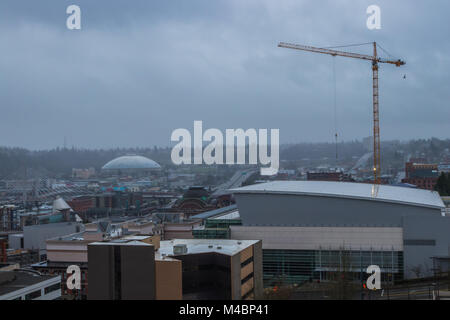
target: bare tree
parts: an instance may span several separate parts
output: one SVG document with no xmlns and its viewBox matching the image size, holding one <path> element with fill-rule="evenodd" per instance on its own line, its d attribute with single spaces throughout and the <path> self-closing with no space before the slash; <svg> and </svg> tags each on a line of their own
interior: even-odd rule
<svg viewBox="0 0 450 320">
<path fill-rule="evenodd" d="M 410 271 L 414 274 L 416 278 L 420 278 L 422 276 L 423 272 L 423 266 L 420 264 L 415 266 L 410 267 Z"/>
<path fill-rule="evenodd" d="M 330 290 L 330 294 L 332 299 L 345 300 L 353 299 L 357 290 L 357 286 L 352 276 L 351 263 L 351 253 L 341 248 L 338 259 L 334 263 L 334 267 L 335 271 L 331 273 Z"/>
</svg>

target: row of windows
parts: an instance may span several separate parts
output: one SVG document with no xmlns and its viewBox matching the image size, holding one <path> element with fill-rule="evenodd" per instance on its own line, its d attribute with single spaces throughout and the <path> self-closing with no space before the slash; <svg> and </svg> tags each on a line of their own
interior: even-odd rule
<svg viewBox="0 0 450 320">
<path fill-rule="evenodd" d="M 55 284 L 45 288 L 44 291 L 45 294 L 49 294 L 50 293 L 61 289 L 61 284 L 59 283 L 57 283 Z"/>
<path fill-rule="evenodd" d="M 399 256 L 397 252 L 391 251 L 317 251 L 315 257 L 315 265 L 319 267 L 326 267 L 330 268 L 334 267 L 343 266 L 350 268 L 362 268 L 372 264 L 377 265 L 381 268 L 388 269 L 397 268 L 399 264 Z"/>
<path fill-rule="evenodd" d="M 35 291 L 30 293 L 26 295 L 25 296 L 25 300 L 31 300 L 41 297 L 41 290 L 37 290 Z"/>
<path fill-rule="evenodd" d="M 24 300 L 33 300 L 38 298 L 42 296 L 41 288 L 25 295 L 24 298 Z M 44 295 L 48 294 L 50 293 L 61 289 L 61 283 L 57 283 L 50 286 L 44 288 Z M 23 298 L 24 297 L 18 297 L 13 300 L 22 300 Z"/>
<path fill-rule="evenodd" d="M 434 246 L 436 245 L 436 241 L 433 239 L 404 239 L 404 244 L 405 246 L 409 245 L 414 246 Z"/>
<path fill-rule="evenodd" d="M 357 267 L 366 265 L 375 264 L 379 265 L 381 267 L 387 267 L 398 266 L 401 262 L 401 255 L 394 251 L 322 251 L 290 250 L 263 250 L 263 263 L 266 264 L 274 263 L 279 264 L 296 264 L 306 266 L 312 264 L 319 267 L 333 267 L 345 264 L 355 266 Z"/>
<path fill-rule="evenodd" d="M 263 250 L 263 277 L 265 286 L 271 286 L 271 283 L 278 282 L 299 283 L 313 279 L 323 279 L 322 276 L 328 272 L 345 271 L 359 273 L 370 265 L 378 265 L 385 272 L 394 273 L 398 274 L 396 279 L 401 278 L 403 266 L 403 253 L 394 251 L 351 251 L 313 250 Z"/>
</svg>

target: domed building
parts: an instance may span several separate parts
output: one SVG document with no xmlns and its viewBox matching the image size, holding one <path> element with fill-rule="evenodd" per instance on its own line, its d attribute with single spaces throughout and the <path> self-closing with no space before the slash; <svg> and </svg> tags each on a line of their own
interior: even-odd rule
<svg viewBox="0 0 450 320">
<path fill-rule="evenodd" d="M 102 168 L 102 171 L 119 173 L 123 172 L 124 173 L 137 173 L 151 171 L 156 170 L 162 167 L 156 162 L 148 158 L 142 156 L 136 155 L 125 155 L 127 156 L 122 156 L 114 159 L 105 164 Z"/>
</svg>

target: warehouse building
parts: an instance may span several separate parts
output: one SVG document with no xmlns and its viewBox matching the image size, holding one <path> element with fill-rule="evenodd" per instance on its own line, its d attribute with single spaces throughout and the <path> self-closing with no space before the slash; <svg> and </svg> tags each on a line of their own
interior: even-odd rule
<svg viewBox="0 0 450 320">
<path fill-rule="evenodd" d="M 417 269 L 423 275 L 432 273 L 432 256 L 450 256 L 450 218 L 443 214 L 444 205 L 438 194 L 433 191 L 390 186 L 343 182 L 301 181 L 276 181 L 233 189 L 243 226 L 231 226 L 231 239 L 261 239 L 263 244 L 263 274 L 265 287 L 281 283 L 299 283 L 309 280 L 326 280 L 331 278 L 336 271 L 345 269 L 353 274 L 355 279 L 361 279 L 369 265 L 379 265 L 382 272 L 382 280 L 394 281 L 417 276 Z"/>
</svg>

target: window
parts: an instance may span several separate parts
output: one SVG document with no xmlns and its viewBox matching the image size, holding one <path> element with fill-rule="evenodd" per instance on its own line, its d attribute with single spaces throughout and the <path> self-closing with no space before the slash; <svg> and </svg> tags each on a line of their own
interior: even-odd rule
<svg viewBox="0 0 450 320">
<path fill-rule="evenodd" d="M 57 284 L 54 284 L 45 288 L 44 290 L 45 294 L 47 294 L 51 292 L 53 292 L 57 290 L 61 289 L 61 284 L 59 283 L 55 283 Z"/>
<path fill-rule="evenodd" d="M 241 285 L 242 285 L 248 281 L 253 278 L 253 272 L 250 273 L 250 274 L 245 277 L 245 278 L 241 280 Z"/>
<path fill-rule="evenodd" d="M 417 246 L 434 246 L 436 245 L 436 241 L 432 239 L 431 240 L 427 239 L 404 239 L 404 245 Z"/>
<path fill-rule="evenodd" d="M 30 293 L 26 295 L 25 296 L 25 300 L 32 300 L 37 298 L 41 296 L 41 290 L 37 290 L 35 291 Z"/>
<path fill-rule="evenodd" d="M 252 256 L 246 260 L 245 261 L 241 263 L 241 268 L 242 268 L 251 263 L 252 261 L 253 263 L 253 256 Z"/>
</svg>

